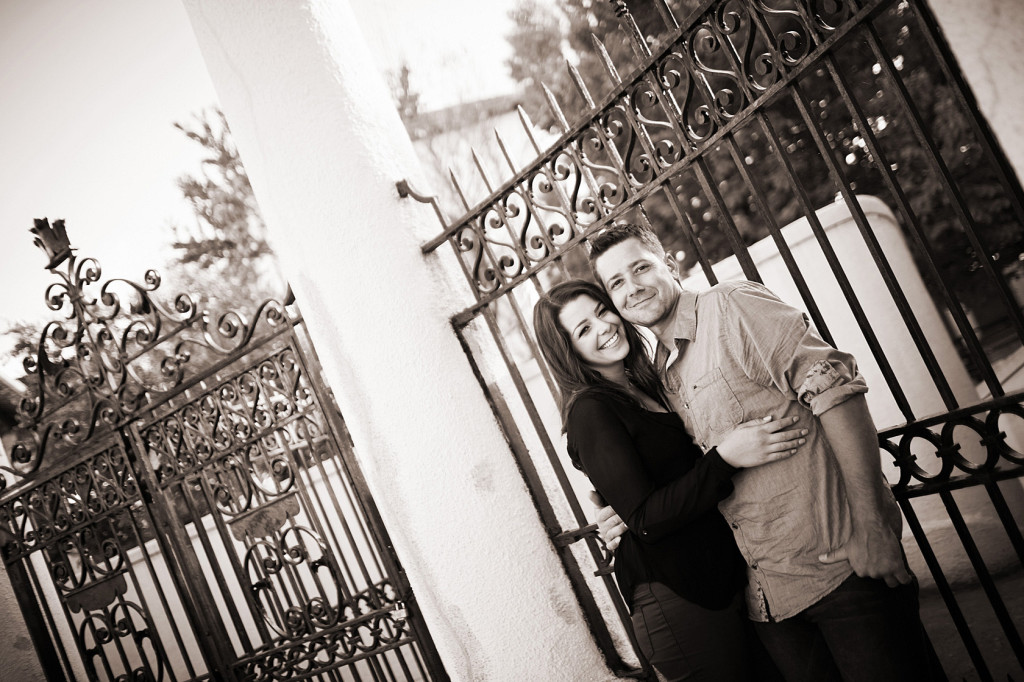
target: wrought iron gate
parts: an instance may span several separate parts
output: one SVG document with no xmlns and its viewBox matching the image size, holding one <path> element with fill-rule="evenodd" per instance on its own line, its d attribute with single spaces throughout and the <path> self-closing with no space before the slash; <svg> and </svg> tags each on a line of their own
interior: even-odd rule
<svg viewBox="0 0 1024 682">
<path fill-rule="evenodd" d="M 450 222 L 438 202 L 399 183 L 399 192 L 433 204 L 444 230 L 422 248 L 427 254 L 449 244 L 475 301 L 452 319 L 504 430 L 610 666 L 624 676 L 649 677 L 653 673 L 631 642 L 628 617 L 585 509 L 588 483 L 571 468 L 561 443 L 554 383 L 540 357 L 528 319 L 537 296 L 562 278 L 588 277 L 586 239 L 614 221 L 644 222 L 658 232 L 670 253 L 705 286 L 736 276 L 761 282 L 765 253 L 776 259 L 794 304 L 803 306 L 830 343 L 837 314 L 847 315 L 865 347 L 858 357 L 878 365 L 872 390 L 890 393 L 896 418 L 878 433 L 884 463 L 914 537 L 913 549 L 942 613 L 924 614 L 933 635 L 944 627 L 939 652 L 984 681 L 1018 674 L 1024 665 L 1020 605 L 1024 543 L 1021 536 L 1024 386 L 1010 383 L 1024 356 L 1021 273 L 1024 202 L 1020 185 L 981 116 L 925 0 L 723 0 L 629 3 L 647 12 L 639 26 L 623 0 L 611 1 L 626 36 L 604 36 L 630 46 L 614 60 L 598 38 L 595 52 L 611 85 L 606 94 L 593 94 L 575 66 L 568 66 L 574 91 L 560 93 L 582 104 L 576 120 L 566 116 L 551 91 L 544 90 L 559 137 L 543 152 L 522 108 L 519 117 L 538 157 L 518 169 L 498 137 L 510 178 L 496 189 L 478 155 L 473 156 L 489 195 L 474 205 L 451 175 L 464 217 Z M 824 215 L 842 210 L 855 239 L 836 245 Z M 795 229 L 824 266 L 814 275 L 797 249 Z M 885 241 L 876 217 L 885 214 L 899 238 Z M 668 5 L 699 5 L 681 25 Z M 879 285 L 867 296 L 856 282 L 868 270 Z M 893 327 L 906 339 L 899 350 L 882 338 Z M 998 567 L 987 554 L 993 542 L 1006 550 Z M 840 304 L 824 304 L 826 285 L 838 289 Z M 924 298 L 909 299 L 914 277 L 923 281 Z M 959 544 L 963 560 L 949 563 L 950 543 Z M 939 358 L 943 338 L 948 340 L 952 361 Z M 910 387 L 924 387 L 928 400 L 912 397 Z M 880 305 L 894 312 L 883 321 L 874 316 Z M 865 253 L 851 269 L 848 250 Z M 924 509 L 936 523 L 922 523 Z"/>
<path fill-rule="evenodd" d="M 68 321 L 50 323 L 43 333 L 37 357 L 25 362 L 35 389 L 19 413 L 24 423 L 5 473 L 0 508 L 4 561 L 49 679 L 241 680 L 286 679 L 401 681 L 447 679 L 359 470 L 343 420 L 324 381 L 296 307 L 267 300 L 249 320 L 231 311 L 214 320 L 182 294 L 166 309 L 151 295 L 161 282 L 151 270 L 142 285 L 122 280 L 100 281 L 99 263 L 70 254 L 62 222 L 37 221 L 36 233 L 60 279 L 46 292 L 49 308 L 68 311 Z M 66 273 L 55 269 L 67 258 Z"/>
</svg>

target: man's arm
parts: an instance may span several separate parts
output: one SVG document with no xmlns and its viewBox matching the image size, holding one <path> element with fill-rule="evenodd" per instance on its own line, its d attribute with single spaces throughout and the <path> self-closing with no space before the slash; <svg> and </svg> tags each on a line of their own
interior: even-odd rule
<svg viewBox="0 0 1024 682">
<path fill-rule="evenodd" d="M 857 576 L 884 579 L 890 587 L 908 583 L 911 579 L 902 557 L 899 539 L 883 516 L 884 481 L 882 477 L 877 436 L 863 393 L 852 397 L 822 413 L 819 417 L 824 432 L 835 455 L 846 490 L 851 512 L 853 526 L 851 538 L 843 547 L 819 557 L 824 563 L 833 563 L 847 559 Z"/>
</svg>

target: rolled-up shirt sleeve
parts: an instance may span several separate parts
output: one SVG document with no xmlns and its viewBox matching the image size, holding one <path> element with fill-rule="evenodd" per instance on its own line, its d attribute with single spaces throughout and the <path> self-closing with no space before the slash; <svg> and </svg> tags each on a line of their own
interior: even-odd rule
<svg viewBox="0 0 1024 682">
<path fill-rule="evenodd" d="M 726 295 L 724 317 L 728 326 L 727 340 L 734 355 L 751 379 L 766 386 L 773 385 L 793 400 L 797 400 L 817 416 L 855 395 L 866 393 L 868 389 L 852 355 L 832 347 L 818 335 L 803 312 L 783 302 L 763 286 L 753 283 L 746 283 L 733 289 Z"/>
</svg>

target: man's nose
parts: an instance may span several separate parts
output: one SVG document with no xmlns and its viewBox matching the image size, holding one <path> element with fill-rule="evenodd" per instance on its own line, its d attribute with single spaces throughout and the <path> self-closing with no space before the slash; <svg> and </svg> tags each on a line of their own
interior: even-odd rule
<svg viewBox="0 0 1024 682">
<path fill-rule="evenodd" d="M 636 281 L 632 279 L 626 281 L 627 291 L 629 296 L 635 296 L 642 292 L 644 288 L 641 284 Z"/>
</svg>

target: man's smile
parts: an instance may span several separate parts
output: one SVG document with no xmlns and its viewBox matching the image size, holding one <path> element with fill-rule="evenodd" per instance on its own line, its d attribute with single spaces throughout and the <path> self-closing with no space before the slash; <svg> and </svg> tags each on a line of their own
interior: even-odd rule
<svg viewBox="0 0 1024 682">
<path fill-rule="evenodd" d="M 633 308 L 642 305 L 656 296 L 653 293 L 642 299 L 638 300 L 634 300 L 633 302 L 628 304 L 627 308 Z"/>
</svg>

